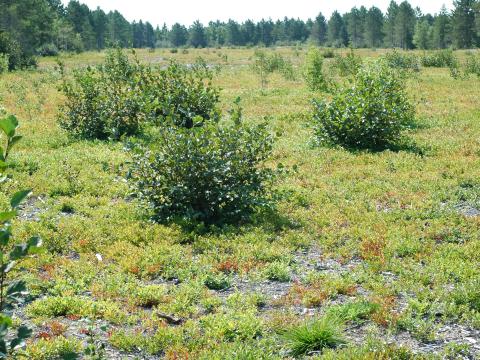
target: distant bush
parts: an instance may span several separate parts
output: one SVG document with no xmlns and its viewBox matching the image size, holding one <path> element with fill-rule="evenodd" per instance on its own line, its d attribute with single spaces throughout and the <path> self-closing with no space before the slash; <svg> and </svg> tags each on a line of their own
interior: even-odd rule
<svg viewBox="0 0 480 360">
<path fill-rule="evenodd" d="M 170 53 L 174 54 L 178 53 L 178 49 L 176 48 L 172 48 L 171 50 L 170 48 Z"/>
<path fill-rule="evenodd" d="M 334 60 L 331 66 L 338 71 L 339 75 L 344 77 L 347 76 L 355 75 L 361 67 L 362 63 L 362 58 L 356 55 L 352 49 L 346 56 L 340 56 L 342 55 L 335 56 Z"/>
<path fill-rule="evenodd" d="M 30 67 L 34 67 L 37 65 L 36 60 L 34 56 L 26 53 L 25 52 L 17 41 L 12 38 L 6 33 L 0 31 L 0 54 L 8 55 L 8 68 L 11 72 L 13 70 L 24 69 Z"/>
<path fill-rule="evenodd" d="M 387 53 L 384 57 L 386 64 L 390 67 L 394 69 L 402 69 L 416 72 L 420 71 L 419 59 L 413 54 L 402 53 L 396 50 Z"/>
<path fill-rule="evenodd" d="M 288 80 L 295 80 L 295 75 L 292 63 L 289 61 L 283 58 L 280 54 L 274 53 L 270 55 L 260 50 L 256 50 L 254 54 L 253 63 L 251 66 L 252 70 L 259 75 L 261 83 L 262 89 L 266 86 L 268 82 L 268 76 L 272 73 L 276 71 L 280 73 Z"/>
<path fill-rule="evenodd" d="M 325 50 L 322 54 L 322 55 L 325 59 L 330 58 L 334 58 L 335 56 L 335 52 L 333 50 L 329 49 L 327 50 Z"/>
<path fill-rule="evenodd" d="M 129 61 L 128 56 L 118 49 L 107 53 L 105 63 L 94 68 L 90 67 L 80 70 L 76 70 L 73 75 L 73 81 L 64 80 L 61 89 L 66 97 L 66 102 L 60 110 L 59 119 L 60 126 L 69 132 L 73 137 L 92 139 L 118 139 L 124 135 L 132 135 L 139 132 L 142 124 L 146 118 L 144 110 L 143 89 L 141 81 L 143 69 L 138 62 L 133 63 Z"/>
<path fill-rule="evenodd" d="M 467 57 L 465 65 L 465 74 L 466 76 L 471 75 L 477 75 L 480 79 L 480 55 L 475 55 L 471 54 L 467 56 Z"/>
<path fill-rule="evenodd" d="M 0 74 L 8 72 L 9 68 L 9 56 L 6 54 L 0 54 Z"/>
<path fill-rule="evenodd" d="M 317 48 L 311 48 L 308 52 L 306 58 L 303 75 L 308 86 L 310 90 L 315 91 L 319 91 L 328 89 L 328 84 L 325 78 L 323 71 L 323 57 L 320 52 Z"/>
<path fill-rule="evenodd" d="M 426 53 L 425 53 L 421 59 L 422 66 L 427 67 L 449 68 L 456 65 L 458 61 L 454 54 L 452 50 L 446 49 L 447 50 L 442 50 Z"/>
<path fill-rule="evenodd" d="M 133 135 L 139 133 L 146 122 L 161 124 L 167 122 L 190 128 L 196 125 L 192 122 L 195 117 L 201 116 L 202 120 L 217 119 L 219 111 L 216 107 L 218 102 L 219 90 L 211 85 L 212 73 L 205 65 L 195 65 L 191 68 L 172 63 L 166 69 L 154 68 L 140 64 L 137 58 L 132 62 L 125 53 L 118 49 L 108 52 L 104 65 L 74 71 L 73 80 L 64 79 L 61 89 L 66 96 L 66 103 L 61 109 L 59 116 L 59 124 L 74 137 L 92 139 L 112 139 L 116 140 L 125 135 Z"/>
<path fill-rule="evenodd" d="M 272 151 L 272 138 L 263 126 L 245 126 L 238 122 L 230 126 L 221 126 L 210 122 L 192 129 L 178 128 L 162 128 L 161 133 L 162 138 L 157 147 L 153 149 L 136 151 L 131 172 L 132 188 L 139 198 L 149 205 L 156 220 L 160 222 L 179 221 L 187 223 L 199 223 L 219 225 L 247 220 L 255 209 L 268 204 L 269 182 L 272 178 L 272 172 L 263 166 Z"/>
<path fill-rule="evenodd" d="M 56 45 L 52 43 L 42 45 L 40 48 L 37 49 L 36 53 L 40 56 L 56 56 L 59 54 L 59 50 Z"/>
<path fill-rule="evenodd" d="M 390 69 L 382 63 L 377 63 L 361 69 L 355 76 L 351 87 L 337 90 L 330 103 L 320 102 L 315 102 L 314 123 L 316 136 L 319 141 L 336 144 L 349 148 L 365 148 L 374 149 L 383 148 L 398 141 L 403 131 L 410 125 L 414 118 L 414 108 L 410 103 L 406 95 L 404 82 L 396 75 L 394 70 Z"/>
</svg>

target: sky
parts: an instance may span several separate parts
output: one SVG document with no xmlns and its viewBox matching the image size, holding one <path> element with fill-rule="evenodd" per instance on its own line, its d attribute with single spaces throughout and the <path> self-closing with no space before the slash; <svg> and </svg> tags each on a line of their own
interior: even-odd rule
<svg viewBox="0 0 480 360">
<path fill-rule="evenodd" d="M 117 10 L 124 15 L 128 21 L 139 20 L 148 21 L 155 26 L 165 23 L 170 26 L 177 22 L 185 25 L 189 25 L 198 19 L 205 25 L 212 20 L 220 20 L 225 21 L 231 18 L 240 22 L 249 19 L 257 21 L 263 18 L 282 19 L 286 16 L 305 20 L 309 18 L 315 18 L 320 11 L 328 18 L 333 11 L 337 10 L 343 13 L 348 11 L 354 6 L 360 7 L 362 4 L 368 8 L 375 5 L 385 12 L 391 0 L 339 0 L 335 1 L 329 0 L 240 0 L 233 1 L 224 0 L 79 0 L 94 9 L 99 5 L 104 11 Z M 424 13 L 435 13 L 439 11 L 444 1 L 440 0 L 409 0 L 413 7 L 419 6 Z M 446 8 L 451 8 L 452 0 L 445 0 Z"/>
</svg>

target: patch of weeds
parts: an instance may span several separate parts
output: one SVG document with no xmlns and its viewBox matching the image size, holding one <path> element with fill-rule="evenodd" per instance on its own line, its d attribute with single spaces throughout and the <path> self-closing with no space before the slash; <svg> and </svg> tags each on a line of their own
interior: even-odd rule
<svg viewBox="0 0 480 360">
<path fill-rule="evenodd" d="M 341 319 L 341 320 L 346 322 L 361 323 L 368 319 L 370 315 L 379 309 L 379 305 L 368 301 L 359 301 L 340 305 L 332 306 L 327 309 L 326 313 L 329 317 Z"/>
<path fill-rule="evenodd" d="M 81 341 L 72 338 L 68 339 L 62 336 L 48 340 L 41 339 L 36 342 L 29 345 L 26 350 L 25 353 L 28 359 L 35 360 L 70 360 L 77 359 L 82 349 Z"/>
<path fill-rule="evenodd" d="M 217 314 L 208 315 L 200 319 L 200 322 L 206 337 L 213 340 L 228 341 L 245 341 L 255 339 L 261 336 L 263 331 L 263 324 L 260 319 L 255 313 L 247 312 L 235 313 Z"/>
<path fill-rule="evenodd" d="M 325 349 L 338 347 L 346 344 L 346 340 L 344 336 L 344 332 L 341 324 L 337 321 L 327 317 L 323 317 L 302 325 L 286 330 L 284 336 L 287 341 L 291 356 L 298 357 L 311 354 L 317 352 L 321 353 Z"/>
<path fill-rule="evenodd" d="M 158 305 L 163 302 L 165 302 L 168 294 L 168 289 L 166 285 L 148 285 L 146 286 L 138 287 L 133 295 L 133 299 L 132 300 L 135 305 L 143 307 L 150 308 Z"/>
<path fill-rule="evenodd" d="M 65 296 L 61 297 L 49 297 L 37 300 L 29 305 L 26 310 L 27 314 L 32 317 L 46 318 L 65 316 L 72 316 L 96 318 L 104 319 L 118 324 L 125 323 L 128 319 L 127 315 L 121 310 L 117 304 L 107 301 L 94 301 L 90 299 L 82 297 Z"/>
<path fill-rule="evenodd" d="M 215 290 L 220 291 L 225 290 L 231 287 L 231 281 L 230 277 L 220 273 L 221 274 L 215 274 L 209 273 L 206 277 L 204 282 L 205 286 L 211 290 Z"/>
<path fill-rule="evenodd" d="M 268 280 L 282 282 L 289 282 L 291 279 L 291 274 L 290 276 L 291 271 L 290 267 L 284 262 L 276 261 L 267 265 L 264 271 L 264 275 Z"/>
</svg>

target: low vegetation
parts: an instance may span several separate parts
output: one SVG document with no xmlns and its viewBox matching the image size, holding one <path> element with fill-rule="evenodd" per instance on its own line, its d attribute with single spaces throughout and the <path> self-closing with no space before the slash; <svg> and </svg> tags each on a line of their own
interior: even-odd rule
<svg viewBox="0 0 480 360">
<path fill-rule="evenodd" d="M 266 58 L 289 64 L 295 80 L 276 70 L 268 75 L 268 87 L 261 89 L 258 73 L 251 68 L 257 57 L 253 48 L 137 50 L 136 55 L 115 50 L 60 56 L 60 68 L 56 58 L 40 58 L 37 70 L 7 72 L 0 75 L 1 125 L 1 162 L 0 223 L 4 266 L 21 253 L 22 257 L 4 268 L 4 295 L 13 284 L 25 284 L 2 312 L 6 325 L 1 330 L 8 358 L 49 359 L 61 358 L 118 359 L 125 357 L 179 359 L 450 359 L 479 357 L 477 333 L 480 326 L 478 248 L 478 221 L 480 213 L 478 94 L 479 77 L 473 75 L 478 56 L 477 51 L 454 51 L 459 76 L 451 78 L 449 68 L 417 66 L 425 51 L 346 49 L 318 49 L 298 45 L 263 49 Z M 356 65 L 342 77 L 330 53 Z M 328 83 L 328 91 L 310 89 L 309 82 Z M 44 240 L 41 250 L 27 244 L 39 236 Z M 58 115 L 62 118 L 72 126 L 59 126 Z M 108 94 L 119 94 L 116 99 L 103 99 Z M 129 95 L 130 85 L 141 91 Z M 98 102 L 90 114 L 84 109 Z M 64 86 L 80 89 L 68 93 Z M 16 118 L 21 122 L 21 141 Z M 139 126 L 130 132 L 130 123 Z"/>
</svg>

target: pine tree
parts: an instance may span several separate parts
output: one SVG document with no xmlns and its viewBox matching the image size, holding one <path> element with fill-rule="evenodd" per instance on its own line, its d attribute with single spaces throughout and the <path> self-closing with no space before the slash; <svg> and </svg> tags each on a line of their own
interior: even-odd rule
<svg viewBox="0 0 480 360">
<path fill-rule="evenodd" d="M 192 25 L 189 30 L 189 43 L 192 47 L 197 48 L 203 48 L 207 46 L 207 40 L 206 38 L 204 26 L 197 19 Z"/>
<path fill-rule="evenodd" d="M 417 22 L 415 29 L 413 40 L 413 44 L 419 49 L 425 50 L 430 48 L 432 40 L 431 38 L 432 34 L 432 30 L 430 25 L 427 20 L 422 20 Z"/>
<path fill-rule="evenodd" d="M 475 27 L 475 17 L 474 6 L 476 6 L 476 0 L 456 0 L 454 3 L 454 9 L 452 15 L 452 32 L 454 45 L 458 48 L 470 48 L 474 45 L 476 40 Z"/>
<path fill-rule="evenodd" d="M 311 33 L 311 37 L 314 43 L 318 45 L 324 45 L 327 39 L 327 23 L 325 18 L 322 13 L 318 13 L 320 14 L 316 17 L 312 27 Z"/>
<path fill-rule="evenodd" d="M 351 13 L 346 14 L 346 28 L 351 46 L 355 48 L 361 47 L 363 44 L 363 26 L 361 14 L 359 10 L 355 7 L 349 12 Z"/>
<path fill-rule="evenodd" d="M 450 33 L 451 29 L 450 22 L 450 18 L 447 10 L 444 4 L 441 9 L 439 14 L 434 18 L 433 31 L 433 40 L 432 45 L 434 48 L 438 48 L 443 49 L 448 47 L 450 43 Z"/>
<path fill-rule="evenodd" d="M 409 49 L 413 48 L 413 37 L 416 21 L 416 15 L 415 11 L 407 1 L 404 1 L 399 5 L 397 14 L 395 18 L 395 43 L 400 47 L 404 49 Z"/>
<path fill-rule="evenodd" d="M 338 11 L 334 11 L 328 23 L 328 41 L 331 46 L 337 47 L 341 47 L 346 45 L 346 34 L 345 25 L 342 17 Z"/>
<path fill-rule="evenodd" d="M 395 27 L 396 19 L 398 12 L 399 8 L 397 3 L 393 0 L 390 3 L 386 14 L 384 26 L 385 38 L 385 45 L 388 47 L 397 47 L 398 45 L 396 41 L 395 32 Z"/>
<path fill-rule="evenodd" d="M 169 36 L 171 44 L 174 47 L 178 47 L 183 46 L 187 43 L 188 39 L 188 32 L 186 28 L 182 25 L 178 23 L 175 23 L 172 27 Z"/>
<path fill-rule="evenodd" d="M 364 37 L 366 45 L 371 48 L 375 48 L 381 46 L 383 42 L 383 34 L 382 29 L 384 18 L 382 11 L 376 7 L 371 7 L 368 11 L 365 22 Z"/>
</svg>

